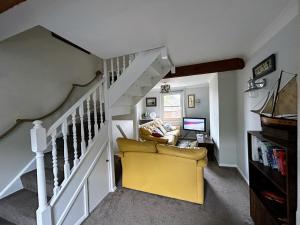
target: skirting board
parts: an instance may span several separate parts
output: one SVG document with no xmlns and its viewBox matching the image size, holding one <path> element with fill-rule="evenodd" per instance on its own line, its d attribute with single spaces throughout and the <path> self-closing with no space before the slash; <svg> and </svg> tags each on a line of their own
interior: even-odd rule
<svg viewBox="0 0 300 225">
<path fill-rule="evenodd" d="M 35 158 L 33 158 L 17 175 L 0 193 L 0 199 L 1 199 L 13 193 L 22 189 L 23 189 L 23 186 L 21 181 L 21 177 L 22 175 L 35 169 L 36 169 Z"/>
<path fill-rule="evenodd" d="M 300 224 L 300 209 L 298 209 L 296 213 L 296 222 L 297 220 L 296 224 Z"/>
<path fill-rule="evenodd" d="M 233 164 L 227 164 L 219 163 L 218 161 L 218 165 L 221 167 L 227 167 L 236 168 L 241 176 L 248 185 L 249 185 L 249 181 L 246 176 L 245 176 L 241 170 L 237 165 Z"/>
</svg>

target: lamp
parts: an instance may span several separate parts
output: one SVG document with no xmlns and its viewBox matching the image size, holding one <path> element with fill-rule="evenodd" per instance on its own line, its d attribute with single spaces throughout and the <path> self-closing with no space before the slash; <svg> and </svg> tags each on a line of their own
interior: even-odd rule
<svg viewBox="0 0 300 225">
<path fill-rule="evenodd" d="M 161 85 L 161 93 L 169 93 L 170 91 L 170 85 L 165 83 L 166 84 Z"/>
<path fill-rule="evenodd" d="M 266 79 L 262 79 L 261 81 L 257 81 L 253 79 L 250 79 L 248 82 L 248 89 L 244 92 L 249 92 L 257 90 L 262 88 L 266 86 Z"/>
</svg>

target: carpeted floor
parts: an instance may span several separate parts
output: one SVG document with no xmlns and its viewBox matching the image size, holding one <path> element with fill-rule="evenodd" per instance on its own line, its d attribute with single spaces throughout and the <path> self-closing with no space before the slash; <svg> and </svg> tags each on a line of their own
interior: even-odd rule
<svg viewBox="0 0 300 225">
<path fill-rule="evenodd" d="M 164 197 L 141 192 L 118 187 L 117 191 L 109 194 L 83 223 L 85 225 L 253 225 L 249 215 L 249 204 L 248 187 L 237 171 L 231 168 L 220 168 L 214 163 L 210 162 L 208 167 L 205 172 L 206 186 L 206 197 L 204 205 L 199 205 L 187 202 Z"/>
</svg>

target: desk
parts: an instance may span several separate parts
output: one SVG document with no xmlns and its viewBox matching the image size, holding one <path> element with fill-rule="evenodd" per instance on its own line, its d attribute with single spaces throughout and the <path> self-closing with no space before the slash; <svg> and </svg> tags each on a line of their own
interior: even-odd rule
<svg viewBox="0 0 300 225">
<path fill-rule="evenodd" d="M 214 147 L 215 145 L 213 141 L 210 137 L 203 137 L 203 140 L 197 140 L 197 146 L 199 147 L 203 147 L 207 148 L 207 153 L 208 159 L 209 161 L 213 161 L 215 157 L 214 156 Z"/>
</svg>

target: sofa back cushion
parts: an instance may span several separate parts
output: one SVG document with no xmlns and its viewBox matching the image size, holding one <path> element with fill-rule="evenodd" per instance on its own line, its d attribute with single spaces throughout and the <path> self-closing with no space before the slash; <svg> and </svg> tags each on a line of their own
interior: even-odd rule
<svg viewBox="0 0 300 225">
<path fill-rule="evenodd" d="M 181 148 L 173 146 L 161 144 L 157 144 L 156 146 L 158 151 L 158 153 L 167 155 L 185 158 L 195 160 L 200 160 L 206 158 L 207 153 L 207 149 L 205 148 Z"/>
<path fill-rule="evenodd" d="M 120 138 L 119 139 L 118 137 L 117 142 L 120 152 L 140 152 L 153 153 L 157 152 L 156 146 L 156 142 L 148 141 L 142 142 L 130 139 Z"/>
<path fill-rule="evenodd" d="M 152 132 L 153 131 L 145 127 L 141 127 L 140 130 L 140 134 L 143 136 L 151 135 Z"/>
</svg>

